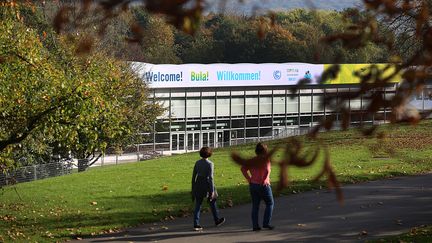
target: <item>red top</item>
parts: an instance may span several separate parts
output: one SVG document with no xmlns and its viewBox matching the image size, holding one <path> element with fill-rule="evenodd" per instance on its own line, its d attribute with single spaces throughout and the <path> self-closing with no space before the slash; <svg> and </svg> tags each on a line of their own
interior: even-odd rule
<svg viewBox="0 0 432 243">
<path fill-rule="evenodd" d="M 248 181 L 250 183 L 264 185 L 270 185 L 270 179 L 269 177 L 271 170 L 270 160 L 267 160 L 267 163 L 262 166 L 258 167 L 253 167 L 243 166 L 242 165 L 241 170 L 244 176 Z M 250 176 L 248 172 L 248 170 L 250 172 Z"/>
</svg>

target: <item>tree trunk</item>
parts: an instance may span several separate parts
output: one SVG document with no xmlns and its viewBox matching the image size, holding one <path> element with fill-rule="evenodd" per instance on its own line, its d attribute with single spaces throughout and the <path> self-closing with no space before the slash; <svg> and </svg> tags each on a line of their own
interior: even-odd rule
<svg viewBox="0 0 432 243">
<path fill-rule="evenodd" d="M 89 159 L 87 158 L 83 158 L 85 159 L 78 159 L 78 172 L 82 172 L 86 170 L 89 166 Z"/>
</svg>

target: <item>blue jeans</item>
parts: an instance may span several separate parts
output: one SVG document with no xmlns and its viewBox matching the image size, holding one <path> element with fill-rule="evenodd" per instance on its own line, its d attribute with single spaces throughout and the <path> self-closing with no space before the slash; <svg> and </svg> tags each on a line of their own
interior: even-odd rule
<svg viewBox="0 0 432 243">
<path fill-rule="evenodd" d="M 201 207 L 204 197 L 195 197 L 195 201 L 194 220 L 194 226 L 200 225 L 199 221 L 200 219 L 200 213 Z M 216 202 L 216 199 L 209 201 L 209 202 L 211 210 L 215 223 L 217 222 L 219 218 L 218 213 Z"/>
<path fill-rule="evenodd" d="M 274 205 L 274 201 L 271 186 L 269 185 L 263 185 L 250 183 L 249 187 L 252 200 L 252 220 L 253 228 L 259 228 L 258 218 L 260 202 L 262 198 L 266 205 L 263 221 L 263 225 L 264 227 L 270 225 L 270 222 L 272 217 L 272 213 Z"/>
</svg>

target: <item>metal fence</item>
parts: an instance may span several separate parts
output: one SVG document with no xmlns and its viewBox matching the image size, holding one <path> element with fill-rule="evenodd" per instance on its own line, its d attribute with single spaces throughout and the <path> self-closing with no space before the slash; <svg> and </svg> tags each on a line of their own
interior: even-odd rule
<svg viewBox="0 0 432 243">
<path fill-rule="evenodd" d="M 73 163 L 70 161 L 62 162 L 55 162 L 21 167 L 16 169 L 5 172 L 0 173 L 0 186 L 3 186 L 18 183 L 26 182 L 52 177 L 59 176 L 72 173 L 73 168 Z"/>
</svg>

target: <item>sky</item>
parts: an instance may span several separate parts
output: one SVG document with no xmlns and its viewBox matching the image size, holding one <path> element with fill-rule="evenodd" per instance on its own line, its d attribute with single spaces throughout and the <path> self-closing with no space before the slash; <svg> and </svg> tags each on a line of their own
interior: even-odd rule
<svg viewBox="0 0 432 243">
<path fill-rule="evenodd" d="M 218 12 L 222 11 L 228 13 L 244 14 L 246 15 L 263 13 L 272 10 L 278 11 L 279 10 L 286 10 L 298 8 L 318 9 L 337 10 L 342 10 L 350 7 L 354 8 L 358 7 L 362 5 L 362 0 L 241 0 L 221 0 L 217 1 L 211 0 L 207 0 L 208 5 L 207 12 Z"/>
</svg>

